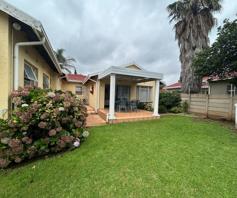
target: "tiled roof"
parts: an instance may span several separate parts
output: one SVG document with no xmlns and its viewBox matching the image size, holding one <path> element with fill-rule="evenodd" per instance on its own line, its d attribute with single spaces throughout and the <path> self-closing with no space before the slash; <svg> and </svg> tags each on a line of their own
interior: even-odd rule
<svg viewBox="0 0 237 198">
<path fill-rule="evenodd" d="M 181 82 L 177 82 L 177 83 L 172 84 L 168 86 L 164 87 L 164 89 L 168 90 L 177 89 L 181 89 L 182 85 L 182 83 Z M 202 86 L 202 88 L 208 88 L 208 84 L 206 79 L 203 79 Z"/>
<path fill-rule="evenodd" d="M 66 80 L 69 82 L 83 82 L 85 80 L 86 76 L 81 74 L 66 74 Z"/>
<path fill-rule="evenodd" d="M 165 89 L 180 89 L 182 85 L 180 82 L 176 82 L 178 83 L 175 83 L 165 87 Z"/>
</svg>

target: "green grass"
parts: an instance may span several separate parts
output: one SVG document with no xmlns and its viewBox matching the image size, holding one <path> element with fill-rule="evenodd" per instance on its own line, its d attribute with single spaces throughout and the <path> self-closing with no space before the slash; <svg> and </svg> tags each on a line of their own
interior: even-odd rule
<svg viewBox="0 0 237 198">
<path fill-rule="evenodd" d="M 215 122 L 211 122 L 196 120 L 187 117 L 175 116 L 168 116 L 158 120 L 134 123 L 122 124 L 99 127 L 90 129 L 91 134 L 88 140 L 84 143 L 80 149 L 69 152 L 44 160 L 39 160 L 28 164 L 22 167 L 11 170 L 0 171 L 0 197 L 104 197 L 189 197 L 237 197 L 237 134 L 233 131 Z"/>
</svg>

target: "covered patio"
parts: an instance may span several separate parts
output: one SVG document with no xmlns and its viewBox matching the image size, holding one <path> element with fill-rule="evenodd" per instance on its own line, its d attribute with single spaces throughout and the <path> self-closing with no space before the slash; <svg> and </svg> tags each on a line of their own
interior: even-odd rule
<svg viewBox="0 0 237 198">
<path fill-rule="evenodd" d="M 114 123 L 122 121 L 138 120 L 159 118 L 159 113 L 158 109 L 159 105 L 159 100 L 160 82 L 163 76 L 162 74 L 154 72 L 150 72 L 142 68 L 133 68 L 113 66 L 101 72 L 97 73 L 89 76 L 86 81 L 88 87 L 90 91 L 89 96 L 89 105 L 94 108 L 95 112 L 99 115 L 106 121 L 109 123 Z M 140 102 L 140 98 L 138 97 L 140 93 L 138 88 L 143 88 L 141 87 L 148 88 L 149 94 L 147 94 L 146 102 L 150 104 L 154 111 L 146 111 L 138 109 L 138 103 Z"/>
</svg>

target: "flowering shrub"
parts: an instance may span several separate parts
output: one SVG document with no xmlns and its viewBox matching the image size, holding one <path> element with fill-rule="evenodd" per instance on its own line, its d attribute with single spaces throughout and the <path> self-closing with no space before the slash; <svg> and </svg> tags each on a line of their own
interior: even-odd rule
<svg viewBox="0 0 237 198">
<path fill-rule="evenodd" d="M 86 108 L 76 96 L 70 92 L 54 91 L 45 90 L 38 88 L 25 88 L 13 92 L 11 96 L 15 107 L 11 117 L 7 120 L 0 120 L 0 168 L 6 168 L 11 162 L 19 163 L 24 160 L 33 158 L 34 157 L 60 151 L 71 148 L 79 147 L 81 142 L 90 134 L 84 130 L 86 122 Z"/>
</svg>

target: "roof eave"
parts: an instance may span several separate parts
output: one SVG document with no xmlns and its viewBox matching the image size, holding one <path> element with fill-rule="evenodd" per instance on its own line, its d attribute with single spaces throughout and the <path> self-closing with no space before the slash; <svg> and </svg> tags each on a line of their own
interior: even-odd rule
<svg viewBox="0 0 237 198">
<path fill-rule="evenodd" d="M 111 67 L 104 71 L 98 75 L 98 79 L 101 79 L 111 74 L 125 75 L 130 76 L 139 77 L 150 78 L 160 80 L 164 79 L 163 78 L 163 74 L 160 73 L 150 72 L 142 70 L 133 70 L 125 68 L 118 67 L 112 66 Z"/>
</svg>

